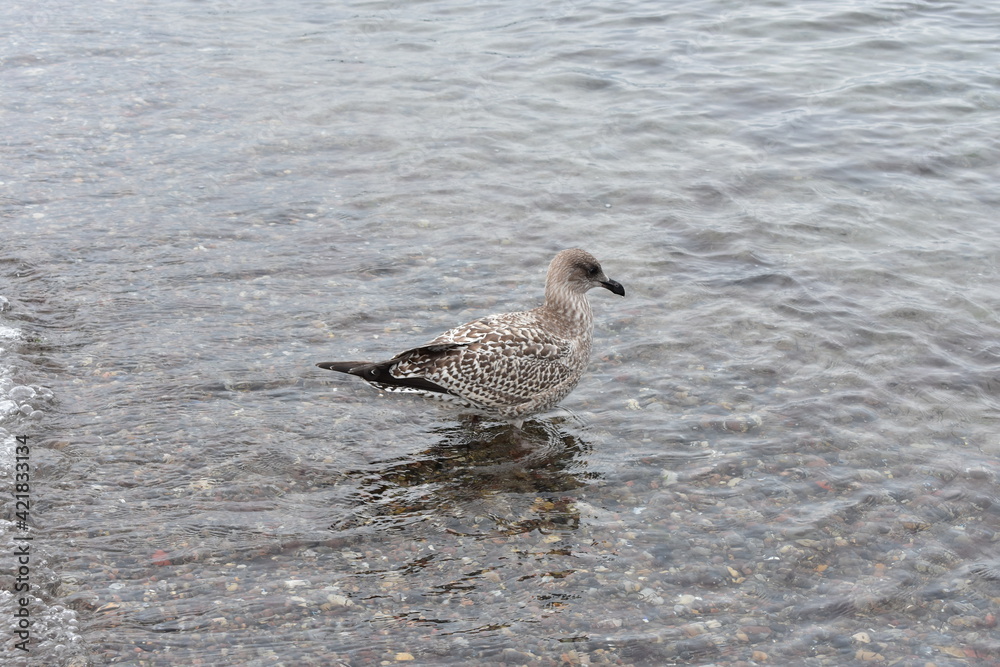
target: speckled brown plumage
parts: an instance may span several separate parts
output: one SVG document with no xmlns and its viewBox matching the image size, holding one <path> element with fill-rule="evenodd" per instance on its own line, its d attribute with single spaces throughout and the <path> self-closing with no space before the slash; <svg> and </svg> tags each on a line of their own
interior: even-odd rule
<svg viewBox="0 0 1000 667">
<path fill-rule="evenodd" d="M 527 311 L 490 315 L 447 331 L 425 345 L 408 350 L 384 362 L 325 362 L 317 364 L 321 368 L 357 375 L 382 390 L 416 393 L 458 404 L 476 412 L 506 420 L 520 427 L 525 418 L 553 408 L 576 386 L 589 360 L 593 327 L 593 315 L 586 293 L 598 285 L 624 297 L 624 289 L 620 283 L 607 278 L 596 259 L 584 250 L 570 249 L 558 253 L 549 265 L 543 306 Z"/>
</svg>

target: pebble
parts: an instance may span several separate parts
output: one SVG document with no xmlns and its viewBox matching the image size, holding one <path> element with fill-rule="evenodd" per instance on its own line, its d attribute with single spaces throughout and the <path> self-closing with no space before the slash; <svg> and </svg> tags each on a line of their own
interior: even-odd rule
<svg viewBox="0 0 1000 667">
<path fill-rule="evenodd" d="M 339 594 L 331 594 L 327 596 L 327 600 L 330 604 L 338 606 L 347 607 L 353 605 L 353 601 L 347 596 Z"/>
<path fill-rule="evenodd" d="M 855 654 L 855 658 L 860 661 L 866 662 L 879 661 L 884 661 L 885 657 L 881 654 L 876 652 L 863 649 L 859 649 Z"/>
<path fill-rule="evenodd" d="M 25 401 L 34 398 L 36 394 L 35 390 L 28 386 L 19 385 L 9 389 L 8 396 L 11 400 L 19 402 Z"/>
<path fill-rule="evenodd" d="M 657 593 L 654 589 L 647 587 L 639 591 L 639 595 L 640 599 L 654 605 L 661 605 L 664 603 L 664 599 L 660 596 Z"/>
</svg>

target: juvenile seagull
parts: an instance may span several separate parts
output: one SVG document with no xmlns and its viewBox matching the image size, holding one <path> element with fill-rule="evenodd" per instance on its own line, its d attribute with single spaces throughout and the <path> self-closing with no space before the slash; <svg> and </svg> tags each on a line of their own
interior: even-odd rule
<svg viewBox="0 0 1000 667">
<path fill-rule="evenodd" d="M 415 393 L 460 405 L 481 414 L 506 420 L 519 429 L 526 418 L 552 408 L 571 392 L 581 378 L 590 357 L 594 317 L 586 293 L 598 285 L 620 296 L 625 296 L 624 286 L 606 276 L 597 260 L 591 254 L 579 249 L 568 249 L 558 253 L 548 267 L 544 305 L 527 311 L 490 315 L 447 331 L 428 343 L 405 351 L 384 362 L 324 362 L 316 364 L 321 368 L 355 375 L 384 391 Z"/>
</svg>

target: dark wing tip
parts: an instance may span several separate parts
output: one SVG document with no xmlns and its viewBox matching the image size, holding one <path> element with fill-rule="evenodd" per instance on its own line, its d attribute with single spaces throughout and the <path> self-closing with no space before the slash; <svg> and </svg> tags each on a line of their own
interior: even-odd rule
<svg viewBox="0 0 1000 667">
<path fill-rule="evenodd" d="M 360 366 L 366 365 L 369 362 L 359 362 L 355 361 L 349 362 L 340 362 L 332 361 L 330 362 L 320 362 L 316 364 L 316 366 L 323 369 L 345 373 L 349 373 L 354 369 Z"/>
<path fill-rule="evenodd" d="M 398 378 L 392 375 L 390 371 L 396 360 L 395 359 L 376 363 L 358 361 L 352 362 L 321 362 L 316 364 L 319 368 L 355 375 L 370 383 L 387 387 L 406 387 L 436 393 L 452 394 L 448 389 L 422 377 L 408 377 Z"/>
</svg>

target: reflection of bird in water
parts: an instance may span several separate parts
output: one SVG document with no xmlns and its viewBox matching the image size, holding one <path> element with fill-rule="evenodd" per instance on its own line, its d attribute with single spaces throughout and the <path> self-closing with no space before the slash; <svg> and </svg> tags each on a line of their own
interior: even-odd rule
<svg viewBox="0 0 1000 667">
<path fill-rule="evenodd" d="M 551 421 L 530 421 L 516 437 L 504 425 L 478 426 L 473 429 L 455 426 L 435 430 L 443 436 L 439 443 L 424 452 L 373 464 L 372 469 L 351 471 L 345 474 L 359 485 L 351 496 L 363 499 L 363 504 L 334 526 L 337 530 L 399 526 L 422 520 L 448 521 L 445 531 L 463 534 L 507 534 L 537 530 L 576 528 L 578 517 L 573 502 L 559 495 L 587 485 L 597 474 L 586 470 L 583 455 L 590 447 Z"/>
<path fill-rule="evenodd" d="M 577 385 L 589 360 L 593 328 L 593 315 L 586 293 L 598 285 L 624 297 L 622 284 L 608 278 L 595 258 L 583 250 L 571 249 L 558 253 L 548 267 L 544 305 L 528 311 L 491 315 L 449 330 L 428 343 L 381 362 L 323 362 L 316 365 L 322 368 L 359 376 L 374 386 L 387 391 L 415 393 L 460 405 L 481 414 L 505 420 L 520 428 L 526 418 L 554 407 Z"/>
</svg>

